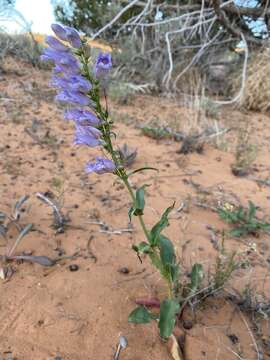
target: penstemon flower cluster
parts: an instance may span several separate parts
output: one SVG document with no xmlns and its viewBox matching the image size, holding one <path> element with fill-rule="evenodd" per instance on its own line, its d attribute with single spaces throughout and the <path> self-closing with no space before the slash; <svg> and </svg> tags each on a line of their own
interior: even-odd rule
<svg viewBox="0 0 270 360">
<path fill-rule="evenodd" d="M 111 173 L 119 178 L 125 185 L 131 197 L 132 205 L 128 212 L 130 221 L 134 215 L 138 218 L 145 236 L 146 240 L 137 245 L 132 246 L 141 261 L 141 255 L 147 255 L 153 264 L 160 272 L 168 287 L 168 297 L 161 302 L 159 314 L 153 314 L 144 306 L 137 307 L 129 316 L 129 321 L 135 323 L 146 323 L 157 319 L 161 337 L 166 339 L 170 336 L 173 330 L 177 314 L 180 310 L 178 291 L 179 266 L 176 261 L 175 251 L 172 242 L 161 233 L 169 225 L 168 216 L 173 206 L 168 207 L 163 213 L 160 220 L 148 231 L 143 218 L 145 205 L 145 184 L 135 192 L 129 182 L 129 177 L 135 173 L 154 168 L 140 168 L 128 174 L 123 164 L 118 151 L 114 149 L 112 127 L 113 123 L 109 118 L 106 89 L 109 73 L 112 67 L 111 53 L 99 53 L 95 63 L 91 68 L 91 59 L 88 53 L 86 42 L 75 29 L 58 24 L 53 24 L 52 29 L 57 37 L 48 36 L 46 40 L 47 45 L 41 57 L 43 61 L 53 62 L 54 66 L 52 73 L 51 86 L 57 89 L 57 94 L 55 100 L 67 105 L 64 116 L 65 120 L 72 120 L 75 125 L 75 131 L 74 144 L 91 147 L 100 147 L 106 155 L 97 157 L 95 162 L 88 162 L 85 166 L 85 172 L 98 174 Z M 103 97 L 105 101 L 105 107 L 100 103 Z"/>
<path fill-rule="evenodd" d="M 80 36 L 75 29 L 57 24 L 53 24 L 52 28 L 57 37 L 47 36 L 46 43 L 50 46 L 45 49 L 41 58 L 42 61 L 52 61 L 55 65 L 51 82 L 51 86 L 55 87 L 58 91 L 55 100 L 68 105 L 64 115 L 66 120 L 73 120 L 75 124 L 75 136 L 74 143 L 78 145 L 84 145 L 93 147 L 105 145 L 106 135 L 102 129 L 104 128 L 107 116 L 102 110 L 99 101 L 99 91 L 98 84 L 100 80 L 105 81 L 112 66 L 111 57 L 109 53 L 99 55 L 94 68 L 93 74 L 91 74 L 87 66 L 88 59 L 85 55 L 85 42 L 81 40 Z M 86 172 L 90 173 L 93 172 L 100 174 L 108 172 L 114 172 L 116 168 L 116 164 L 110 160 L 102 157 L 97 157 L 96 163 L 90 163 L 86 164 Z M 62 41 L 66 41 L 65 45 Z"/>
</svg>

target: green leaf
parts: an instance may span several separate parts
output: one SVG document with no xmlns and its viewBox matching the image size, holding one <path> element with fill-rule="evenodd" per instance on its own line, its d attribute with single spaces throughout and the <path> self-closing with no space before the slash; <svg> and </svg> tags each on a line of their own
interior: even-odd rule
<svg viewBox="0 0 270 360">
<path fill-rule="evenodd" d="M 252 221 L 255 216 L 256 212 L 256 207 L 252 201 L 249 201 L 249 206 L 248 217 L 248 221 Z"/>
<path fill-rule="evenodd" d="M 159 171 L 157 168 L 151 167 L 144 167 L 137 169 L 131 172 L 127 175 L 128 177 L 136 173 L 141 172 L 146 170 L 150 170 Z"/>
<path fill-rule="evenodd" d="M 245 211 L 243 207 L 239 207 L 238 211 L 235 214 L 233 211 L 232 215 L 234 215 L 233 221 L 234 223 L 241 222 L 246 222 L 246 216 Z"/>
<path fill-rule="evenodd" d="M 133 205 L 128 212 L 130 222 L 133 215 L 136 216 L 143 215 L 143 211 L 145 206 L 145 198 L 144 200 L 145 190 L 144 192 L 145 187 L 150 186 L 148 185 L 144 185 L 136 191 L 136 201 L 135 208 Z"/>
<path fill-rule="evenodd" d="M 201 264 L 194 264 L 192 268 L 191 275 L 191 282 L 189 285 L 190 290 L 191 294 L 195 294 L 198 289 L 199 289 L 204 276 L 203 268 Z"/>
<path fill-rule="evenodd" d="M 161 260 L 157 253 L 156 253 L 153 251 L 152 250 L 149 254 L 150 260 L 151 258 L 152 263 L 160 272 L 164 277 L 165 268 L 164 270 L 164 268 Z"/>
<path fill-rule="evenodd" d="M 267 231 L 269 231 L 270 229 L 270 224 L 268 223 L 260 223 L 259 225 L 260 229 Z"/>
<path fill-rule="evenodd" d="M 129 314 L 128 320 L 130 323 L 141 324 L 146 323 L 150 323 L 152 319 L 152 315 L 151 314 L 145 307 L 141 306 L 140 306 L 136 308 Z"/>
<path fill-rule="evenodd" d="M 157 222 L 157 223 L 152 229 L 150 233 L 150 243 L 152 246 L 156 246 L 158 242 L 159 236 L 164 229 L 169 225 L 168 216 L 174 207 L 175 203 L 174 204 L 166 209 L 162 215 L 161 219 Z"/>
<path fill-rule="evenodd" d="M 159 238 L 159 244 L 160 254 L 161 260 L 164 266 L 169 265 L 171 265 L 175 263 L 175 254 L 174 247 L 171 241 L 166 237 L 162 235 L 160 235 Z"/>
<path fill-rule="evenodd" d="M 159 324 L 158 324 L 160 332 L 160 336 L 163 338 L 167 338 L 171 335 L 175 325 L 176 318 L 177 312 L 178 312 L 180 307 L 178 303 L 174 300 L 164 300 L 161 304 L 160 309 L 160 313 Z"/>
<path fill-rule="evenodd" d="M 149 253 L 151 250 L 151 248 L 149 244 L 145 242 L 141 242 L 140 244 L 136 245 L 134 245 L 132 246 L 133 250 L 134 250 L 139 253 Z"/>
<path fill-rule="evenodd" d="M 178 264 L 172 264 L 174 265 L 170 265 L 170 274 L 172 282 L 175 283 L 179 280 L 180 269 Z"/>
<path fill-rule="evenodd" d="M 138 211 L 142 212 L 139 214 L 142 215 L 145 205 L 145 200 L 144 198 L 145 192 L 144 190 L 147 185 L 144 185 L 136 191 L 136 211 L 140 210 Z"/>
<path fill-rule="evenodd" d="M 231 235 L 235 237 L 239 237 L 243 235 L 246 235 L 247 234 L 247 230 L 243 227 L 239 227 L 239 228 L 232 229 L 230 232 Z"/>
</svg>

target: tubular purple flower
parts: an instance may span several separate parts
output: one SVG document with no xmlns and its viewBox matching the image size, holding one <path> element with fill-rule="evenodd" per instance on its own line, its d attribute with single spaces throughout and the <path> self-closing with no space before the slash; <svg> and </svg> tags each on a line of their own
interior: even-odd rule
<svg viewBox="0 0 270 360">
<path fill-rule="evenodd" d="M 91 90 L 92 88 L 92 84 L 86 79 L 82 76 L 78 75 L 74 75 L 70 77 L 69 76 L 68 80 L 70 83 L 72 88 L 75 90 L 83 92 L 87 92 Z"/>
<path fill-rule="evenodd" d="M 99 118 L 93 113 L 89 111 L 82 109 L 68 109 L 67 111 L 66 109 L 64 116 L 65 120 L 72 120 L 79 124 L 81 123 L 85 123 L 90 125 L 91 126 L 95 126 L 100 125 L 101 122 Z"/>
<path fill-rule="evenodd" d="M 100 139 L 99 140 L 100 131 L 97 129 L 93 128 L 89 129 L 91 127 L 77 126 L 76 125 L 76 129 L 74 143 L 77 145 L 86 145 L 90 147 L 95 147 L 101 144 L 102 143 Z"/>
<path fill-rule="evenodd" d="M 65 28 L 67 37 L 67 41 L 69 42 L 71 46 L 75 48 L 79 48 L 82 44 L 82 42 L 79 33 L 73 28 L 66 26 Z"/>
<path fill-rule="evenodd" d="M 52 73 L 54 75 L 60 75 L 58 74 L 62 73 L 62 69 L 58 66 L 60 65 L 57 65 L 53 68 Z"/>
<path fill-rule="evenodd" d="M 46 41 L 47 44 L 53 49 L 57 51 L 59 51 L 64 52 L 69 51 L 69 48 L 63 44 L 63 43 L 53 36 L 47 36 Z"/>
<path fill-rule="evenodd" d="M 65 41 L 69 40 L 67 38 L 67 32 L 64 26 L 63 26 L 59 24 L 52 24 L 51 27 L 55 34 L 58 38 L 64 41 Z"/>
<path fill-rule="evenodd" d="M 73 55 L 72 53 L 68 51 L 64 52 L 49 48 L 45 48 L 43 52 L 43 55 L 40 57 L 42 61 L 52 61 L 57 65 L 57 69 L 58 73 L 60 71 L 70 75 L 74 75 L 78 73 L 79 69 L 79 64 L 77 60 Z"/>
<path fill-rule="evenodd" d="M 98 79 L 106 78 L 108 75 L 112 67 L 112 62 L 110 53 L 99 53 L 98 58 L 97 58 L 94 70 L 95 77 Z"/>
<path fill-rule="evenodd" d="M 78 104 L 82 106 L 86 106 L 89 105 L 90 101 L 90 99 L 85 95 L 81 93 L 72 91 L 62 90 L 55 98 L 55 100 L 60 102 L 74 104 Z"/>
<path fill-rule="evenodd" d="M 116 170 L 116 166 L 115 165 L 112 161 L 101 157 L 97 157 L 96 159 L 96 163 L 90 163 L 90 162 L 86 164 L 85 169 L 86 173 L 90 173 L 94 172 L 98 174 L 111 173 L 112 173 Z"/>
<path fill-rule="evenodd" d="M 101 134 L 102 134 L 101 131 L 96 128 L 89 125 L 78 125 L 77 123 L 76 128 L 77 131 L 81 133 L 89 134 L 89 136 L 97 138 L 97 139 L 100 138 Z"/>
<path fill-rule="evenodd" d="M 75 75 L 79 72 L 80 68 L 78 64 L 79 63 L 73 63 L 68 60 L 61 60 L 61 63 L 59 64 L 57 64 L 57 68 L 61 70 L 61 72 L 67 75 Z"/>
<path fill-rule="evenodd" d="M 92 85 L 88 80 L 83 77 L 79 75 L 72 75 L 68 77 L 65 77 L 53 76 L 51 81 L 51 85 L 60 89 L 74 91 L 78 91 L 87 93 L 87 92 L 91 90 L 92 86 Z"/>
</svg>

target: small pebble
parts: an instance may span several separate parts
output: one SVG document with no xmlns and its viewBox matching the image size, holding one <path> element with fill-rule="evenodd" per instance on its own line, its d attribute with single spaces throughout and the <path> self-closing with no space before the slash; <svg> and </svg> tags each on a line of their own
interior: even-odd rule
<svg viewBox="0 0 270 360">
<path fill-rule="evenodd" d="M 188 330 L 192 329 L 193 325 L 193 322 L 190 320 L 185 320 L 184 319 L 183 324 L 184 329 Z"/>
<path fill-rule="evenodd" d="M 238 337 L 234 334 L 230 334 L 229 333 L 228 338 L 231 340 L 232 344 L 236 344 L 240 342 L 239 341 Z"/>
<path fill-rule="evenodd" d="M 126 267 L 121 267 L 123 268 L 118 269 L 118 272 L 124 274 L 129 274 L 130 270 Z"/>
<path fill-rule="evenodd" d="M 76 264 L 72 264 L 70 265 L 69 266 L 69 270 L 73 272 L 74 271 L 78 271 L 79 270 L 79 266 Z"/>
</svg>

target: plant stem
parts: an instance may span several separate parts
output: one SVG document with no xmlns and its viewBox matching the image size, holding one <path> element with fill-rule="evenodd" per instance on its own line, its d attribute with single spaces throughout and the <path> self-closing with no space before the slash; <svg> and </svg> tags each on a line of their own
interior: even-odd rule
<svg viewBox="0 0 270 360">
<path fill-rule="evenodd" d="M 104 111 L 100 102 L 100 96 L 97 86 L 92 91 L 93 99 L 96 103 L 96 107 L 95 111 L 103 121 L 102 128 L 103 139 L 106 145 L 104 147 L 111 157 L 116 167 L 115 174 L 122 180 L 130 195 L 134 208 L 136 208 L 137 204 L 136 196 L 131 186 L 125 169 L 123 166 L 122 162 L 117 153 L 114 149 L 111 139 L 111 124 L 108 120 L 108 104 L 106 91 L 104 88 L 105 105 L 106 107 Z M 88 80 L 92 82 L 93 80 L 88 68 L 87 58 L 84 52 L 80 55 L 83 66 L 83 69 Z M 143 215 L 138 215 L 139 221 L 144 234 L 149 243 L 151 243 L 150 235 L 143 218 Z M 168 295 L 169 299 L 173 299 L 173 285 L 171 279 L 166 278 L 168 286 Z M 156 252 L 155 248 L 151 249 Z"/>
</svg>

